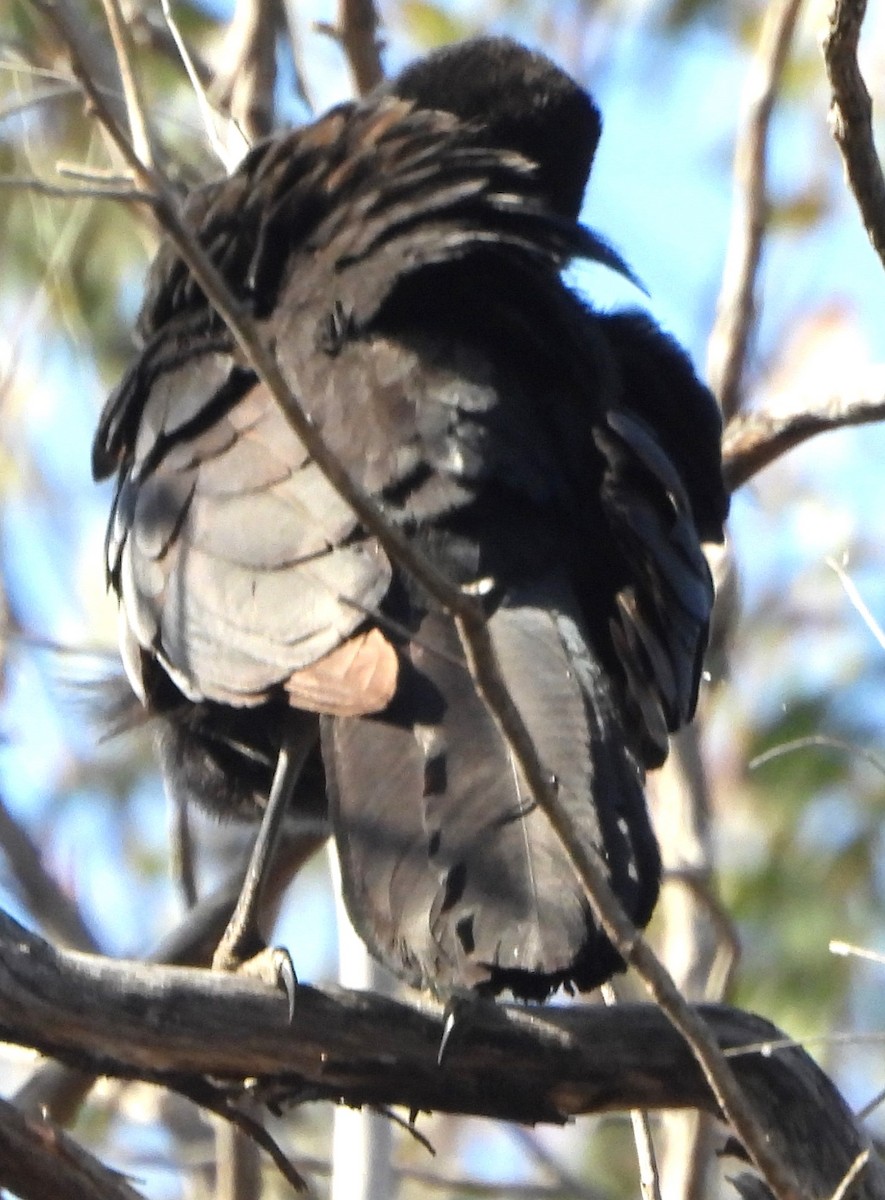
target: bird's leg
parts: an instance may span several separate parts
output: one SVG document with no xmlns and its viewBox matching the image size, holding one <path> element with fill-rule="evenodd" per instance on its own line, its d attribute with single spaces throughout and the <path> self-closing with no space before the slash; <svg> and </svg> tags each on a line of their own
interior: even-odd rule
<svg viewBox="0 0 885 1200">
<path fill-rule="evenodd" d="M 235 909 L 213 956 L 212 967 L 216 970 L 235 970 L 245 961 L 261 951 L 265 947 L 258 926 L 258 916 L 264 887 L 293 791 L 316 738 L 315 725 L 297 721 L 295 713 L 284 718 L 281 744 L 269 796 Z M 291 1007 L 294 995 L 295 976 L 288 955 L 284 955 L 286 962 L 281 962 L 279 951 L 275 956 L 275 975 L 286 991 Z"/>
</svg>

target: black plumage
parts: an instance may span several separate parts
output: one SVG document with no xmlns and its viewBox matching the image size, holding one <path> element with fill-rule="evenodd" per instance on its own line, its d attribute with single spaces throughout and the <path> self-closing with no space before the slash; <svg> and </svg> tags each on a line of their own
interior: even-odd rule
<svg viewBox="0 0 885 1200">
<path fill-rule="evenodd" d="M 566 288 L 559 273 L 581 256 L 626 271 L 615 253 L 576 221 L 601 126 L 591 99 L 549 61 L 504 39 L 478 39 L 419 61 L 365 102 L 339 106 L 314 124 L 257 145 L 232 177 L 201 189 L 188 200 L 187 215 L 233 291 L 262 325 L 293 393 L 349 471 L 426 555 L 460 585 L 488 580 L 488 622 L 504 679 L 584 836 L 604 858 L 612 886 L 637 925 L 648 921 L 658 890 L 659 858 L 643 795 L 644 774 L 667 756 L 667 737 L 692 717 L 714 591 L 699 542 L 721 539 L 727 504 L 720 473 L 718 411 L 681 350 L 644 315 L 595 313 Z M 119 479 L 108 535 L 108 579 L 120 598 L 123 655 L 135 691 L 160 721 L 161 760 L 172 787 L 221 813 L 256 813 L 264 802 L 285 722 L 298 720 L 304 740 L 319 736 L 292 804 L 320 804 L 324 774 L 350 917 L 372 951 L 400 976 L 444 994 L 463 986 L 539 999 L 562 982 L 588 990 L 621 965 L 594 918 L 570 861 L 525 786 L 466 669 L 453 621 L 383 552 L 313 463 L 169 244 L 153 263 L 139 326 L 144 349 L 105 407 L 94 445 L 94 470 Z"/>
</svg>

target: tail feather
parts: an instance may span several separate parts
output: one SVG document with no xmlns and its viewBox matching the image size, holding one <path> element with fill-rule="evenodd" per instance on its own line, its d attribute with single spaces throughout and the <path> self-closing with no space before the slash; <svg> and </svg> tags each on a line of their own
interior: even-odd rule
<svg viewBox="0 0 885 1200">
<path fill-rule="evenodd" d="M 436 613 L 426 615 L 407 651 L 397 704 L 381 718 L 326 719 L 322 745 L 330 784 L 331 811 L 352 920 L 374 951 L 416 983 L 443 991 L 469 986 L 496 992 L 508 987 L 524 998 L 541 998 L 563 982 L 588 990 L 609 976 L 619 960 L 597 923 L 571 860 L 542 810 L 535 805 L 510 750 L 475 689 L 464 664 L 452 618 Z M 504 680 L 585 843 L 603 858 L 612 885 L 633 918 L 645 923 L 658 889 L 659 862 L 645 807 L 641 771 L 628 752 L 606 677 L 581 633 L 567 589 L 556 580 L 509 598 L 490 619 L 490 633 Z"/>
</svg>

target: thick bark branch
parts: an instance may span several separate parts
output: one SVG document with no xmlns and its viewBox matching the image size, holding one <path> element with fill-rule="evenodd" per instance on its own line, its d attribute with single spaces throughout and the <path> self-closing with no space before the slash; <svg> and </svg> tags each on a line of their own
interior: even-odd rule
<svg viewBox="0 0 885 1200">
<path fill-rule="evenodd" d="M 26 1116 L 5 1101 L 0 1100 L 0 1185 L 11 1189 L 23 1200 L 43 1200 L 52 1196 L 60 1196 L 68 1200 L 143 1200 L 142 1194 L 132 1189 L 120 1175 L 101 1164 L 78 1145 L 60 1129 L 41 1117 Z"/>
<path fill-rule="evenodd" d="M 292 1025 L 284 995 L 253 980 L 205 971 L 120 962 L 56 950 L 0 913 L 0 1037 L 60 1056 L 84 1068 L 183 1087 L 207 1073 L 239 1090 L 244 1079 L 254 1080 L 250 1095 L 298 1102 L 319 1099 L 471 1114 L 527 1123 L 564 1121 L 579 1114 L 644 1107 L 650 1109 L 691 1107 L 717 1113 L 716 1101 L 689 1048 L 660 1011 L 653 1005 L 578 1006 L 562 1009 L 519 1008 L 477 1001 L 456 1028 L 443 1069 L 436 1062 L 443 1021 L 438 1009 L 421 1011 L 372 994 L 298 988 Z M 721 1006 L 700 1006 L 698 1010 L 723 1048 L 756 1047 L 729 1058 L 743 1089 L 804 1198 L 830 1196 L 868 1142 L 833 1085 L 803 1050 L 792 1045 L 769 1053 L 765 1047 L 782 1039 L 775 1027 L 760 1018 Z M 885 1168 L 872 1156 L 851 1193 L 858 1200 L 885 1199 Z"/>
<path fill-rule="evenodd" d="M 215 100 L 237 122 L 250 144 L 271 133 L 274 122 L 274 92 L 276 81 L 276 56 L 278 36 L 284 25 L 284 15 L 281 0 L 238 0 L 224 43 L 219 77 L 212 90 Z"/>
</svg>

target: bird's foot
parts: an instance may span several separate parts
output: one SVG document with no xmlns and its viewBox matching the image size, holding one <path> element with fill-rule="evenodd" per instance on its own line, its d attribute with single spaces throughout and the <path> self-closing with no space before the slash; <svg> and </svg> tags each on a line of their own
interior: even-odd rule
<svg viewBox="0 0 885 1200">
<path fill-rule="evenodd" d="M 262 982 L 283 992 L 287 1001 L 289 1023 L 293 1020 L 298 981 L 290 954 L 286 949 L 278 947 L 263 947 L 256 953 L 246 958 L 241 957 L 231 948 L 225 945 L 223 938 L 213 957 L 212 970 L 236 973 Z"/>
</svg>

